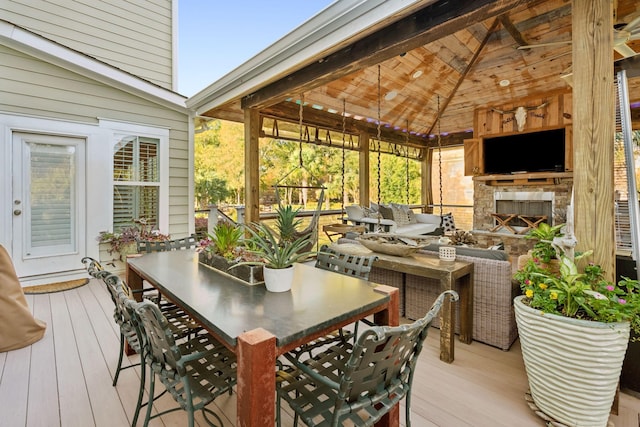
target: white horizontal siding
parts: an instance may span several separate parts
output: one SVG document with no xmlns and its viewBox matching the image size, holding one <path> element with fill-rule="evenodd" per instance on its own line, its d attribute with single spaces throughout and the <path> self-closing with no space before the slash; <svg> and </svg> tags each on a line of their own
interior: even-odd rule
<svg viewBox="0 0 640 427">
<path fill-rule="evenodd" d="M 40 1 L 20 0 L 8 2 L 0 2 L 0 16 L 4 19 L 71 48 L 89 55 L 168 89 L 172 89 L 172 0 L 103 0 L 96 2 L 89 0 L 57 0 L 45 2 Z"/>
<path fill-rule="evenodd" d="M 163 107 L 146 100 L 102 84 L 0 45 L 0 112 L 17 113 L 38 117 L 44 117 L 93 124 L 97 124 L 100 118 L 169 128 L 169 203 L 179 201 L 182 206 L 170 206 L 170 212 L 175 209 L 179 212 L 189 212 L 188 190 L 189 186 L 189 163 L 188 116 Z M 179 214 L 170 214 L 169 223 L 169 232 L 177 236 L 188 234 L 188 215 L 181 218 Z"/>
</svg>

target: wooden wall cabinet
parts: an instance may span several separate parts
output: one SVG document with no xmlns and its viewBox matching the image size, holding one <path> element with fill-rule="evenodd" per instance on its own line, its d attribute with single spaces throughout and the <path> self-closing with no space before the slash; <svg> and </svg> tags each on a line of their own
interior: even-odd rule
<svg viewBox="0 0 640 427">
<path fill-rule="evenodd" d="M 573 150 L 572 143 L 573 135 L 571 117 L 571 92 L 554 94 L 544 97 L 537 97 L 495 107 L 480 108 L 475 111 L 474 124 L 474 138 L 464 140 L 464 148 L 465 176 L 482 177 L 485 173 L 484 166 L 485 162 L 483 146 L 485 137 L 491 137 L 524 134 L 540 131 L 565 128 L 565 171 L 536 173 L 535 176 L 546 175 L 553 176 L 561 173 L 563 177 L 568 172 L 573 172 Z M 524 107 L 526 112 L 526 121 L 522 130 L 518 132 L 518 125 L 515 118 L 515 110 L 519 107 Z M 508 161 L 508 153 L 505 153 L 505 161 Z M 512 175 L 506 175 L 505 179 L 509 180 Z M 491 181 L 496 180 L 495 176 L 492 176 Z"/>
</svg>

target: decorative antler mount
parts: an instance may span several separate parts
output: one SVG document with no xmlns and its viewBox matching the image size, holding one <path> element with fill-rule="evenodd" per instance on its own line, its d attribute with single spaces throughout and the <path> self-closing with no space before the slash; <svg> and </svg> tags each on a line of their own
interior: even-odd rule
<svg viewBox="0 0 640 427">
<path fill-rule="evenodd" d="M 508 110 L 502 110 L 495 108 L 493 108 L 490 110 L 498 113 L 502 115 L 509 114 L 514 114 L 514 116 L 507 118 L 502 121 L 503 124 L 509 123 L 515 119 L 517 126 L 518 131 L 522 132 L 526 123 L 527 116 L 530 111 L 534 111 L 546 107 L 549 103 L 549 101 L 546 101 L 541 104 L 537 106 L 520 106 L 514 109 Z M 543 118 L 547 115 L 544 113 L 531 113 L 534 117 Z"/>
</svg>

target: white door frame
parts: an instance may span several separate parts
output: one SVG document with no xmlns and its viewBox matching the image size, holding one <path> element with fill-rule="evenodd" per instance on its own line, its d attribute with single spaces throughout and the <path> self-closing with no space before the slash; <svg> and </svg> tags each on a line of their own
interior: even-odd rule
<svg viewBox="0 0 640 427">
<path fill-rule="evenodd" d="M 104 195 L 110 193 L 110 163 L 106 160 L 110 152 L 109 144 L 111 132 L 95 124 L 91 124 L 11 114 L 0 113 L 0 182 L 0 206 L 6 207 L 0 211 L 0 242 L 13 258 L 12 247 L 13 243 L 12 226 L 13 217 L 12 206 L 12 135 L 17 132 L 46 134 L 86 139 L 85 153 L 86 171 L 84 179 L 86 186 L 80 206 L 86 213 L 86 220 L 84 225 L 85 241 L 85 252 L 82 256 L 86 255 L 99 259 L 99 248 L 96 239 L 100 231 L 110 228 L 111 215 L 104 207 Z M 52 282 L 51 277 L 67 280 L 87 276 L 83 266 L 79 261 L 74 271 L 60 271 L 47 275 L 31 275 L 20 277 L 23 286 Z"/>
</svg>

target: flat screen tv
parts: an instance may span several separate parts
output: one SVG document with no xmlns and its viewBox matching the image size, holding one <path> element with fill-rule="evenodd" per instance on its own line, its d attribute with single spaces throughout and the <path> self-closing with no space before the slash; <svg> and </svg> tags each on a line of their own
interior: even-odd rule
<svg viewBox="0 0 640 427">
<path fill-rule="evenodd" d="M 488 138 L 484 138 L 483 142 L 484 172 L 488 174 L 508 174 L 530 172 L 545 172 L 550 171 L 561 172 L 565 171 L 565 128 L 560 129 Z"/>
</svg>

